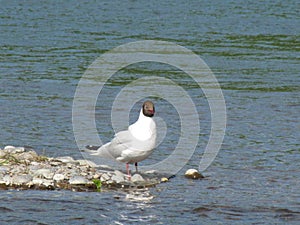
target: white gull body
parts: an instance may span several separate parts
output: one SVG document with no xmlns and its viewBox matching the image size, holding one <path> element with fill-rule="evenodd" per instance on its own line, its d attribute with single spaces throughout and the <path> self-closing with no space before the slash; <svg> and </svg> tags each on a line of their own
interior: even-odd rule
<svg viewBox="0 0 300 225">
<path fill-rule="evenodd" d="M 150 116 L 145 113 L 146 108 L 145 107 L 146 102 L 145 102 L 140 112 L 138 120 L 133 124 L 128 127 L 128 130 L 118 132 L 112 140 L 111 142 L 107 143 L 100 147 L 95 151 L 90 152 L 91 155 L 109 158 L 112 158 L 116 160 L 127 164 L 127 171 L 129 176 L 128 164 L 135 163 L 137 170 L 137 163 L 147 158 L 153 151 L 155 147 L 156 143 L 156 125 L 152 117 L 154 113 L 154 107 L 152 101 L 150 105 L 152 108 L 148 111 L 152 112 Z"/>
</svg>

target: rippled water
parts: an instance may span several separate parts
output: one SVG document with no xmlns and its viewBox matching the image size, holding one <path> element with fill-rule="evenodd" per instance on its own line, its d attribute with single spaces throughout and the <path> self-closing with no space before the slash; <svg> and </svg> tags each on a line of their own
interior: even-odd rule
<svg viewBox="0 0 300 225">
<path fill-rule="evenodd" d="M 197 166 L 207 142 L 210 129 L 209 108 L 202 92 L 191 83 L 187 75 L 173 68 L 155 63 L 142 64 L 130 67 L 118 72 L 103 90 L 104 97 L 97 104 L 97 125 L 100 137 L 106 142 L 114 135 L 110 123 L 111 99 L 127 84 L 140 76 L 155 75 L 171 78 L 187 90 L 190 95 L 200 103 L 197 107 L 201 122 L 200 141 L 194 156 L 185 168 L 172 180 L 157 187 L 135 193 L 122 191 L 105 191 L 101 193 L 76 193 L 61 191 L 0 191 L 0 223 L 33 224 L 219 224 L 297 224 L 300 220 L 300 142 L 300 128 L 299 115 L 300 109 L 299 46 L 299 4 L 296 0 L 285 1 L 187 1 L 146 1 L 75 1 L 42 1 L 38 4 L 33 1 L 1 1 L 0 16 L 0 88 L 1 118 L 0 146 L 11 145 L 30 145 L 39 152 L 51 156 L 70 155 L 77 158 L 82 157 L 75 143 L 72 127 L 72 103 L 77 83 L 86 69 L 98 56 L 116 46 L 132 41 L 149 39 L 171 41 L 190 49 L 200 56 L 211 68 L 221 85 L 226 102 L 228 119 L 225 139 L 222 148 L 213 164 L 205 171 L 206 179 L 199 181 L 185 180 L 182 175 L 185 169 Z M 158 113 L 169 125 L 166 139 L 146 163 L 158 161 L 170 154 L 178 138 L 179 116 L 175 113 L 165 113 L 173 110 L 172 106 L 162 99 L 156 99 Z M 135 120 L 137 105 L 132 110 L 131 121 Z"/>
</svg>

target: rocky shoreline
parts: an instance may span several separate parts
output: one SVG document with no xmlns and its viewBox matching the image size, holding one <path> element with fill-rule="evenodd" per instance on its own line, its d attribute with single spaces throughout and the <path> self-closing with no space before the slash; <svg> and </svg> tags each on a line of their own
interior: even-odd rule
<svg viewBox="0 0 300 225">
<path fill-rule="evenodd" d="M 152 173 L 140 175 L 141 174 L 134 174 L 129 181 L 128 177 L 120 171 L 97 167 L 93 162 L 86 160 L 76 160 L 69 156 L 53 158 L 39 155 L 32 149 L 21 147 L 7 146 L 0 150 L 0 190 L 14 189 L 25 190 L 29 189 L 40 190 L 55 190 L 60 189 L 76 191 L 100 191 L 104 189 L 131 188 L 138 188 L 153 187 L 160 183 L 168 180 L 168 179 L 156 176 Z"/>
</svg>

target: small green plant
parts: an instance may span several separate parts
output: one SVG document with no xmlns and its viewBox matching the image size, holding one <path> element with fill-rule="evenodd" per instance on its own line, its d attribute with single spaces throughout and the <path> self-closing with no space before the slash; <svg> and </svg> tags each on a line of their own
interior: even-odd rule
<svg viewBox="0 0 300 225">
<path fill-rule="evenodd" d="M 96 186 L 98 192 L 101 192 L 101 188 L 102 184 L 100 180 L 98 179 L 93 179 L 93 182 Z"/>
</svg>

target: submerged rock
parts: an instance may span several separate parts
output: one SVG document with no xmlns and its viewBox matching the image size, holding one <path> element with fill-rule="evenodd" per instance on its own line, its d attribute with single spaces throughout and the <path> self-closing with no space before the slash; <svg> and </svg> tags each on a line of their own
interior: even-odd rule
<svg viewBox="0 0 300 225">
<path fill-rule="evenodd" d="M 185 176 L 186 178 L 193 179 L 197 179 L 204 178 L 204 176 L 199 172 L 197 171 L 199 170 L 194 169 L 190 169 L 186 171 Z"/>
</svg>

